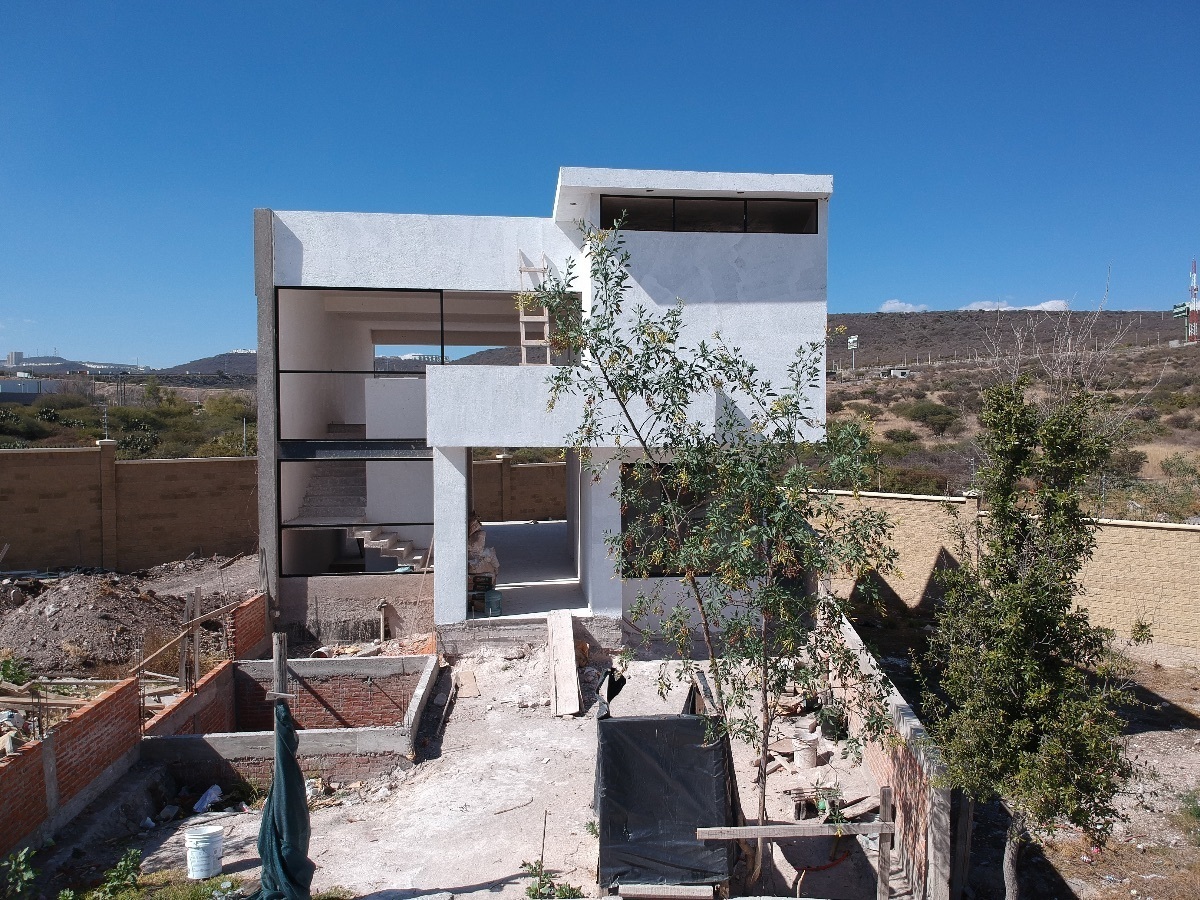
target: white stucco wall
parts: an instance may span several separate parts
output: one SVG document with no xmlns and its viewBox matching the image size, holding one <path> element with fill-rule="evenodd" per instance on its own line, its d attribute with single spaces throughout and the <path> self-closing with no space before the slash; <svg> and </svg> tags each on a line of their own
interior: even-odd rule
<svg viewBox="0 0 1200 900">
<path fill-rule="evenodd" d="M 424 438 L 426 434 L 426 388 L 425 379 L 418 377 L 370 377 L 365 381 L 366 433 L 368 439 L 413 439 Z"/>
<path fill-rule="evenodd" d="M 369 523 L 399 522 L 422 523 L 434 521 L 434 502 L 433 463 L 428 460 L 373 460 L 366 463 L 366 488 L 367 492 L 366 519 Z"/>
<path fill-rule="evenodd" d="M 522 279 L 517 267 L 522 252 L 533 265 L 540 265 L 542 252 L 554 266 L 560 267 L 567 256 L 578 252 L 571 236 L 549 218 L 408 215 L 279 211 L 274 213 L 275 285 L 340 287 L 407 288 L 454 290 L 516 291 L 530 288 L 529 275 Z"/>
</svg>

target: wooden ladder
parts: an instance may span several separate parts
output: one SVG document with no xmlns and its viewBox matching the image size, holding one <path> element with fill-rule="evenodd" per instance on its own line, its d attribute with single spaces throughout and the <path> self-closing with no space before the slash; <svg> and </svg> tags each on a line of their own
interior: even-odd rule
<svg viewBox="0 0 1200 900">
<path fill-rule="evenodd" d="M 521 358 L 521 365 L 550 365 L 550 321 L 548 309 L 542 306 L 538 311 L 529 311 L 523 308 L 519 308 L 519 319 Z M 548 271 L 545 254 L 542 254 L 540 266 L 528 264 L 525 255 L 519 252 L 518 268 L 523 291 L 525 274 L 544 277 Z M 536 351 L 532 360 L 530 353 L 531 349 Z"/>
</svg>

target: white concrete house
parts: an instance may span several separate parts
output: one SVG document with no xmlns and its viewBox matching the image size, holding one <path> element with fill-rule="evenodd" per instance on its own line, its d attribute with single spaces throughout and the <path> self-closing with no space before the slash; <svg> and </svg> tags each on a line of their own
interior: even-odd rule
<svg viewBox="0 0 1200 900">
<path fill-rule="evenodd" d="M 289 626 L 337 621 L 377 628 L 379 600 L 401 609 L 399 629 L 408 629 L 423 616 L 442 626 L 467 620 L 467 521 L 471 508 L 472 447 L 561 447 L 575 420 L 566 404 L 547 412 L 547 350 L 535 344 L 543 325 L 521 321 L 513 296 L 576 257 L 583 310 L 590 301 L 577 221 L 604 223 L 626 211 L 632 299 L 663 307 L 682 297 L 690 337 L 707 337 L 718 330 L 772 377 L 782 379 L 797 346 L 825 339 L 828 208 L 831 176 L 562 168 L 551 215 L 545 218 L 255 211 L 256 290 L 259 310 L 260 533 L 270 588 Z M 602 536 L 622 528 L 611 482 L 592 483 L 568 453 L 565 523 L 487 524 L 489 542 L 499 550 L 505 615 L 538 616 L 550 608 L 570 608 L 579 614 L 618 619 L 637 590 L 616 576 Z M 397 354 L 420 358 L 408 372 L 389 371 Z M 823 389 L 812 400 L 823 411 Z"/>
</svg>

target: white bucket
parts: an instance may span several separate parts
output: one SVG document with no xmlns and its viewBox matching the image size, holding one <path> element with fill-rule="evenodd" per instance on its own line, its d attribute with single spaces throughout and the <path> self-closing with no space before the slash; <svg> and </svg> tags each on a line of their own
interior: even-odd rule
<svg viewBox="0 0 1200 900">
<path fill-rule="evenodd" d="M 201 880 L 214 877 L 222 872 L 223 836 L 223 828 L 219 826 L 203 826 L 185 830 L 185 842 L 187 861 L 187 877 L 192 880 Z"/>
<path fill-rule="evenodd" d="M 807 769 L 814 768 L 817 764 L 818 755 L 817 751 L 818 741 L 814 736 L 810 738 L 798 739 L 792 739 L 794 761 L 797 769 Z"/>
</svg>

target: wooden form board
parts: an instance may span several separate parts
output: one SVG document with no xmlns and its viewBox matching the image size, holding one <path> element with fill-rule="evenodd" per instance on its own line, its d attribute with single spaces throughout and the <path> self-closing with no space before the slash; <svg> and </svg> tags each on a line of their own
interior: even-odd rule
<svg viewBox="0 0 1200 900">
<path fill-rule="evenodd" d="M 575 653 L 573 623 L 569 610 L 554 610 L 547 615 L 548 660 L 549 664 L 551 711 L 554 716 L 578 716 L 582 710 L 577 668 L 575 664 Z"/>
</svg>

